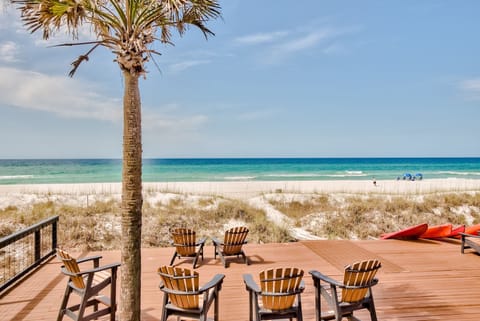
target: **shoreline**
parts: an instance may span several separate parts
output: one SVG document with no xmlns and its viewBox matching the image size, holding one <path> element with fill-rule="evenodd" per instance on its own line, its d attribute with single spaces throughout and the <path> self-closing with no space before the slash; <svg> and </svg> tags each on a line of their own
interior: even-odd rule
<svg viewBox="0 0 480 321">
<path fill-rule="evenodd" d="M 268 193 L 328 193 L 389 194 L 421 194 L 441 192 L 463 192 L 480 191 L 480 179 L 469 179 L 450 178 L 446 179 L 427 179 L 415 181 L 377 180 L 375 186 L 371 180 L 295 181 L 246 181 L 224 182 L 143 182 L 143 193 L 158 192 L 185 194 L 212 195 L 236 198 L 246 198 Z M 79 195 L 102 194 L 121 194 L 121 183 L 63 183 L 61 184 L 34 184 L 0 185 L 0 193 L 4 195 L 13 194 L 30 194 L 34 193 L 45 194 Z"/>
</svg>

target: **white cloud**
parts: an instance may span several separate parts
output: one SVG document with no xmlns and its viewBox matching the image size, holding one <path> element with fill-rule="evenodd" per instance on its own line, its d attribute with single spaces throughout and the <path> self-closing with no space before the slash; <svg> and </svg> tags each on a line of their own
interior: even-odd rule
<svg viewBox="0 0 480 321">
<path fill-rule="evenodd" d="M 78 118 L 103 120 L 115 122 L 119 121 L 122 116 L 121 110 L 122 105 L 120 99 L 113 99 L 98 92 L 94 84 L 86 84 L 80 80 L 68 78 L 64 76 L 53 76 L 35 72 L 16 69 L 12 68 L 0 67 L 0 104 L 33 110 L 48 112 L 67 118 Z"/>
<path fill-rule="evenodd" d="M 18 61 L 17 57 L 18 53 L 18 47 L 15 42 L 9 41 L 5 41 L 7 42 L 0 43 L 0 61 L 9 63 Z"/>
<path fill-rule="evenodd" d="M 461 90 L 462 90 L 468 95 L 468 99 L 479 100 L 480 100 L 480 78 L 471 78 L 473 79 L 468 79 L 461 82 L 460 82 L 459 86 Z"/>
<path fill-rule="evenodd" d="M 316 27 L 310 26 L 305 28 L 300 27 L 295 30 L 287 32 L 283 31 L 279 31 L 267 33 L 258 33 L 236 38 L 234 43 L 248 45 L 264 45 L 264 52 L 261 54 L 263 63 L 272 64 L 278 63 L 297 53 L 315 49 L 324 54 L 336 54 L 346 52 L 342 45 L 336 42 L 338 37 L 347 34 L 358 32 L 359 28 L 345 28 L 341 29 L 326 27 Z"/>
<path fill-rule="evenodd" d="M 234 40 L 236 43 L 241 44 L 251 45 L 267 43 L 275 42 L 275 41 L 288 35 L 288 32 L 284 31 L 276 31 L 278 32 L 262 33 L 258 33 L 250 35 L 239 37 Z"/>
<path fill-rule="evenodd" d="M 270 57 L 270 62 L 276 62 L 298 52 L 306 50 L 312 48 L 316 46 L 322 41 L 333 36 L 334 36 L 334 32 L 328 29 L 324 29 L 326 30 L 315 31 L 299 37 L 295 39 L 276 45 L 272 47 L 272 51 Z"/>
<path fill-rule="evenodd" d="M 99 92 L 95 83 L 86 83 L 80 80 L 63 76 L 53 76 L 31 71 L 20 70 L 12 68 L 0 67 L 0 106 L 5 105 L 25 109 L 51 113 L 64 118 L 90 119 L 110 122 L 120 124 L 122 119 L 122 111 L 123 105 L 121 99 L 113 98 Z M 181 110 L 176 104 L 167 105 L 161 111 L 146 107 L 142 111 L 143 126 L 145 130 L 159 132 L 186 132 L 194 130 L 206 123 L 209 119 L 203 115 L 192 115 L 188 116 L 178 115 Z"/>
<path fill-rule="evenodd" d="M 178 63 L 173 64 L 168 67 L 168 71 L 175 74 L 178 73 L 182 72 L 190 68 L 200 65 L 212 63 L 211 62 L 210 60 L 189 60 L 191 61 L 186 61 Z"/>
<path fill-rule="evenodd" d="M 480 78 L 474 78 L 476 79 L 472 79 L 464 80 L 460 85 L 461 89 L 468 91 L 476 92 L 480 93 Z"/>
</svg>

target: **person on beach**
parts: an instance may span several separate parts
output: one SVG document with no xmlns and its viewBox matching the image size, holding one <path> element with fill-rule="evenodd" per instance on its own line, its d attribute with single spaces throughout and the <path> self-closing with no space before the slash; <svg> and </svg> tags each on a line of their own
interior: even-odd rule
<svg viewBox="0 0 480 321">
<path fill-rule="evenodd" d="M 377 186 L 375 177 L 373 177 L 373 185 L 376 186 Z"/>
</svg>

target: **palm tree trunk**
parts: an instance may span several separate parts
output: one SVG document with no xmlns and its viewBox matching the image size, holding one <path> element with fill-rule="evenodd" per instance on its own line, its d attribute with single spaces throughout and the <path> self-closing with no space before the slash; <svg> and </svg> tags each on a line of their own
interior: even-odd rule
<svg viewBox="0 0 480 321">
<path fill-rule="evenodd" d="M 128 72 L 124 72 L 124 118 L 122 192 L 122 230 L 121 253 L 122 267 L 121 272 L 120 321 L 140 321 L 141 283 L 141 238 L 142 216 L 142 154 L 141 131 L 141 103 L 139 89 L 138 76 L 132 75 Z"/>
</svg>

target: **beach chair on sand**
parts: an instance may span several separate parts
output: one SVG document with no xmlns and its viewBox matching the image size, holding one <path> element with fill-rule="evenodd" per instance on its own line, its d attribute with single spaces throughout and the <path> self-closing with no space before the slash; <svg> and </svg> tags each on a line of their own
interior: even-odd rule
<svg viewBox="0 0 480 321">
<path fill-rule="evenodd" d="M 190 319 L 194 319 L 202 321 L 206 321 L 209 310 L 212 305 L 214 306 L 214 321 L 218 321 L 219 315 L 219 292 L 225 276 L 222 274 L 217 274 L 207 283 L 200 287 L 199 284 L 199 275 L 196 271 L 168 266 L 163 266 L 157 269 L 161 279 L 160 290 L 164 292 L 163 309 L 161 321 L 166 321 L 170 315 L 176 315 L 180 320 L 180 317 Z"/>
<path fill-rule="evenodd" d="M 92 320 L 104 315 L 110 315 L 109 321 L 115 321 L 116 303 L 116 288 L 117 270 L 121 263 L 99 266 L 101 256 L 95 256 L 77 260 L 71 257 L 67 252 L 57 249 L 57 256 L 64 264 L 61 269 L 62 273 L 68 276 L 69 278 L 58 316 L 56 321 L 61 321 L 65 315 L 76 321 L 87 321 Z M 81 300 L 76 300 L 74 305 L 68 306 L 71 293 L 77 294 Z M 93 267 L 87 269 L 81 270 L 78 265 L 85 262 L 92 262 Z M 104 290 L 110 286 L 109 297 L 99 293 Z M 101 304 L 101 309 L 98 308 Z"/>
<path fill-rule="evenodd" d="M 224 235 L 224 241 L 220 242 L 219 240 L 212 236 L 212 240 L 214 247 L 214 254 L 215 260 L 218 254 L 225 268 L 229 266 L 226 261 L 226 257 L 233 256 L 242 256 L 244 261 L 248 266 L 249 262 L 248 259 L 243 250 L 243 245 L 247 243 L 246 238 L 249 231 L 247 227 L 235 227 L 226 231 Z"/>
<path fill-rule="evenodd" d="M 349 320 L 360 320 L 353 316 L 354 311 L 362 309 L 367 309 L 370 313 L 370 317 L 372 321 L 377 321 L 373 297 L 371 288 L 379 282 L 375 276 L 382 264 L 377 260 L 366 260 L 368 261 L 357 262 L 345 268 L 343 282 L 339 282 L 315 270 L 309 272 L 312 276 L 315 288 L 316 318 L 317 321 L 324 320 L 333 320 L 340 321 L 345 317 Z M 321 307 L 322 296 L 325 299 L 331 311 L 326 311 L 322 312 Z"/>
<path fill-rule="evenodd" d="M 461 237 L 461 253 L 464 254 L 465 249 L 472 249 L 479 254 L 480 254 L 480 235 L 467 234 L 465 233 L 460 233 Z"/>
<path fill-rule="evenodd" d="M 203 262 L 203 248 L 206 241 L 206 237 L 201 239 L 197 243 L 196 236 L 196 232 L 190 229 L 186 228 L 171 228 L 170 232 L 172 239 L 172 244 L 176 249 L 170 263 L 172 266 L 176 258 L 187 257 L 193 257 L 193 268 L 195 269 L 200 256 Z"/>
<path fill-rule="evenodd" d="M 302 280 L 304 274 L 303 270 L 295 268 L 275 268 L 263 271 L 259 273 L 260 283 L 260 288 L 255 282 L 251 274 L 244 274 L 243 276 L 247 291 L 249 292 L 249 320 L 254 321 L 280 319 L 290 319 L 294 318 L 298 321 L 302 321 L 302 317 L 301 294 L 304 290 L 304 284 Z"/>
</svg>

